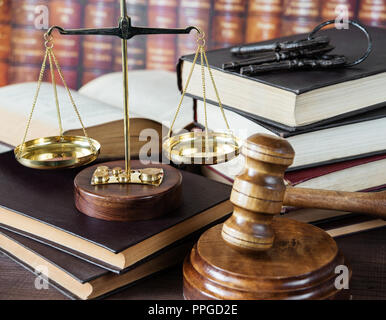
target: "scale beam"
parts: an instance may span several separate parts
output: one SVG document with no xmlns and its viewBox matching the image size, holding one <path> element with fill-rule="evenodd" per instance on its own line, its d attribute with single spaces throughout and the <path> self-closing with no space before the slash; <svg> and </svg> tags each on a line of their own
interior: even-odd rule
<svg viewBox="0 0 386 320">
<path fill-rule="evenodd" d="M 169 29 L 165 28 L 158 28 L 136 27 L 131 25 L 131 18 L 127 15 L 126 0 L 121 0 L 121 15 L 118 27 L 90 29 L 64 29 L 59 26 L 52 26 L 47 32 L 49 37 L 55 29 L 62 35 L 93 35 L 116 36 L 122 38 L 122 62 L 124 101 L 124 127 L 125 149 L 125 173 L 127 177 L 127 183 L 130 183 L 131 171 L 130 160 L 130 134 L 129 111 L 129 105 L 128 100 L 129 96 L 128 89 L 128 77 L 127 54 L 127 40 L 139 35 L 179 34 L 189 34 L 193 29 L 200 33 L 199 29 L 193 26 L 188 27 L 184 29 L 173 28 Z"/>
<path fill-rule="evenodd" d="M 95 35 L 116 36 L 122 39 L 128 40 L 138 35 L 145 35 L 168 34 L 189 34 L 193 30 L 200 32 L 198 28 L 191 26 L 184 29 L 151 28 L 143 27 L 135 27 L 131 25 L 131 17 L 123 17 L 120 21 L 119 26 L 114 28 L 85 29 L 64 29 L 59 26 L 52 26 L 47 32 L 49 36 L 56 29 L 60 34 L 65 35 Z"/>
</svg>

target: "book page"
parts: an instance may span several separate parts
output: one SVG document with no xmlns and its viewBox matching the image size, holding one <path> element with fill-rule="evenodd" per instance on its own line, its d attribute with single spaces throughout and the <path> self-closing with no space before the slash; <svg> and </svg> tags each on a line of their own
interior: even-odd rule
<svg viewBox="0 0 386 320">
<path fill-rule="evenodd" d="M 0 143 L 0 153 L 4 153 L 11 150 L 11 148 L 9 146 L 5 145 L 4 145 Z"/>
<path fill-rule="evenodd" d="M 19 145 L 22 141 L 36 90 L 37 84 L 36 82 L 25 83 L 12 85 L 0 88 L 0 141 L 13 146 Z M 42 83 L 35 110 L 32 119 L 27 139 L 28 140 L 40 137 L 59 135 L 59 126 L 53 88 L 50 83 Z M 110 105 L 94 99 L 82 95 L 72 90 L 71 93 L 77 106 L 84 125 L 88 127 L 122 119 L 123 115 L 122 109 L 116 108 Z M 63 129 L 64 131 L 82 128 L 78 119 L 65 88 L 61 86 L 57 86 Z"/>
<path fill-rule="evenodd" d="M 152 70 L 137 70 L 128 72 L 129 92 L 129 104 L 130 114 L 136 114 L 148 119 L 154 120 L 163 124 L 169 128 L 173 119 L 181 97 L 181 94 L 177 86 L 177 77 L 176 73 L 166 71 Z M 123 108 L 123 96 L 122 73 L 117 72 L 102 76 L 88 83 L 79 90 L 79 94 L 97 99 L 102 102 L 110 104 L 121 109 Z M 174 126 L 174 130 L 182 128 L 194 121 L 193 110 L 193 101 L 190 97 L 185 97 Z"/>
</svg>

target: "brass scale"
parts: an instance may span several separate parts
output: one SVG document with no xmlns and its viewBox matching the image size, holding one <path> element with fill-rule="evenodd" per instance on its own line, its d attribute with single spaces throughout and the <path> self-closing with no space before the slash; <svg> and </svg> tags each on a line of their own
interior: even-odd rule
<svg viewBox="0 0 386 320">
<path fill-rule="evenodd" d="M 91 185 L 120 184 L 140 184 L 157 186 L 161 185 L 164 174 L 163 170 L 158 168 L 131 169 L 128 84 L 127 45 L 127 40 L 138 35 L 165 34 L 188 34 L 195 29 L 198 33 L 196 54 L 178 106 L 167 137 L 163 144 L 163 148 L 168 158 L 175 163 L 188 163 L 211 164 L 228 161 L 239 154 L 240 146 L 240 141 L 231 131 L 223 110 L 220 98 L 205 51 L 205 34 L 196 27 L 189 27 L 185 29 L 172 29 L 133 27 L 127 13 L 127 8 L 125 0 L 120 0 L 121 15 L 118 27 L 114 28 L 90 29 L 78 29 L 66 30 L 58 26 L 51 27 L 44 36 L 46 50 L 38 81 L 37 87 L 22 143 L 14 149 L 16 159 L 24 166 L 37 169 L 48 169 L 71 168 L 88 164 L 97 159 L 101 148 L 100 143 L 88 136 L 75 102 L 67 85 L 53 50 L 53 43 L 52 32 L 56 29 L 63 35 L 98 35 L 117 36 L 122 39 L 122 61 L 124 100 L 124 130 L 125 152 L 125 168 L 111 168 L 101 165 L 94 172 L 90 180 Z M 172 136 L 172 130 L 193 73 L 194 68 L 200 56 L 205 113 L 205 132 L 193 132 Z M 46 66 L 47 60 L 49 61 L 59 126 L 59 135 L 26 141 L 31 119 L 36 106 L 40 88 Z M 54 74 L 54 64 L 66 90 L 75 112 L 82 127 L 84 136 L 63 136 L 59 104 Z M 227 129 L 223 132 L 210 132 L 208 128 L 206 108 L 205 64 L 208 70 Z"/>
</svg>

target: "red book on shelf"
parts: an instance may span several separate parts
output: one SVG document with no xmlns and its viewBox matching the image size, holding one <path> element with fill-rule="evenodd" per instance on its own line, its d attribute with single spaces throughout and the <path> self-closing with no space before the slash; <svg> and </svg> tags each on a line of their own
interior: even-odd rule
<svg viewBox="0 0 386 320">
<path fill-rule="evenodd" d="M 145 69 L 146 65 L 146 36 L 137 36 L 129 40 L 128 45 L 128 53 L 127 57 L 128 61 L 128 70 Z M 126 0 L 128 13 L 131 19 L 132 25 L 137 26 L 147 26 L 147 0 Z M 114 38 L 113 42 L 114 48 L 114 71 L 122 71 L 122 63 L 121 38 Z M 117 0 L 116 12 L 116 16 L 119 16 L 120 14 L 119 0 Z"/>
<path fill-rule="evenodd" d="M 65 79 L 69 87 L 75 89 L 78 87 L 78 78 L 80 61 L 81 41 L 81 37 L 74 35 L 61 35 L 55 31 L 53 35 L 54 37 L 54 52 L 62 69 Z M 50 22 L 51 25 L 57 25 L 67 29 L 71 29 L 80 28 L 82 25 L 82 3 L 78 0 L 52 0 L 49 2 Z M 55 79 L 57 83 L 62 84 L 57 71 L 55 74 Z M 50 73 L 48 78 L 50 81 Z"/>
<path fill-rule="evenodd" d="M 367 25 L 375 26 L 380 27 L 386 27 L 386 0 L 360 0 L 359 10 L 358 15 L 360 21 Z"/>
<path fill-rule="evenodd" d="M 180 28 L 184 28 L 188 26 L 195 26 L 200 28 L 207 36 L 207 45 L 210 46 L 210 43 L 208 43 L 209 37 L 210 24 L 211 6 L 211 0 L 181 0 L 178 11 L 179 15 L 178 25 Z M 178 36 L 178 56 L 194 53 L 197 47 L 197 41 L 196 43 L 197 36 L 196 32 L 192 32 L 188 35 Z"/>
<path fill-rule="evenodd" d="M 214 47 L 217 48 L 225 47 L 244 43 L 245 39 L 245 17 L 247 0 L 219 0 L 214 2 L 214 13 L 212 29 L 212 39 Z"/>
<path fill-rule="evenodd" d="M 148 69 L 160 69 L 172 71 L 175 71 L 176 59 L 176 35 L 151 35 L 147 37 L 147 55 L 146 64 Z M 148 19 L 149 23 L 152 27 L 167 28 L 177 28 L 177 11 L 178 1 L 174 0 L 149 0 Z"/>
<path fill-rule="evenodd" d="M 283 7 L 283 0 L 249 0 L 247 21 L 246 32 L 246 42 L 254 42 L 272 39 L 280 36 L 281 22 L 281 18 Z"/>
<path fill-rule="evenodd" d="M 338 15 L 343 13 L 347 13 L 349 19 L 355 19 L 357 11 L 358 0 L 325 0 L 327 1 L 322 1 L 321 14 L 322 19 L 325 20 L 329 20 L 336 19 Z"/>
<path fill-rule="evenodd" d="M 4 0 L 0 2 L 0 86 L 8 85 L 8 78 L 9 60 L 10 50 L 11 28 L 10 22 L 11 14 L 11 0 Z"/>
<path fill-rule="evenodd" d="M 43 41 L 44 30 L 36 28 L 36 22 L 42 22 L 38 17 L 41 13 L 36 13 L 37 6 L 42 6 L 42 8 L 48 8 L 48 0 L 12 0 L 11 5 L 11 15 L 12 19 L 11 36 L 10 64 L 9 71 L 9 83 L 15 83 L 31 81 L 37 81 L 44 53 L 44 39 Z"/>
<path fill-rule="evenodd" d="M 113 45 L 113 37 L 109 36 L 84 36 L 83 45 L 83 70 L 82 85 L 93 79 L 92 75 L 101 75 L 112 71 L 113 67 L 113 58 L 114 54 Z M 115 0 L 102 1 L 88 0 L 84 12 L 84 28 L 103 28 L 116 26 L 118 22 L 116 18 L 115 9 Z"/>
<path fill-rule="evenodd" d="M 307 33 L 313 30 L 315 26 L 321 22 L 320 15 L 320 7 L 321 1 L 317 0 L 286 0 L 284 5 L 284 9 L 282 22 L 281 29 L 281 35 L 286 36 L 296 34 Z"/>
<path fill-rule="evenodd" d="M 49 0 L 12 0 L 12 11 L 11 15 L 12 19 L 12 24 L 20 27 L 21 26 L 33 28 L 36 28 L 36 24 L 37 22 L 41 23 L 43 21 L 39 18 L 44 12 L 44 7 L 48 9 Z M 35 9 L 39 6 L 42 6 L 41 10 Z"/>
</svg>

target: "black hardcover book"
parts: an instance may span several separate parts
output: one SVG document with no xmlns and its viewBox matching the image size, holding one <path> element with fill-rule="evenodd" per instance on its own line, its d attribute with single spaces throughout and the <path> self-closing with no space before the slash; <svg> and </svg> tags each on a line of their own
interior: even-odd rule
<svg viewBox="0 0 386 320">
<path fill-rule="evenodd" d="M 101 298 L 133 285 L 142 279 L 150 276 L 164 269 L 182 262 L 184 258 L 189 252 L 197 237 L 190 237 L 182 241 L 175 244 L 168 249 L 153 257 L 144 260 L 130 267 L 124 273 L 116 274 L 108 271 L 100 267 L 73 256 L 40 242 L 36 241 L 17 233 L 17 230 L 0 225 L 0 251 L 32 272 L 42 274 L 50 283 L 54 287 L 70 298 L 75 299 L 90 299 Z"/>
<path fill-rule="evenodd" d="M 255 76 L 246 76 L 234 71 L 228 71 L 221 69 L 224 63 L 241 59 L 231 54 L 230 48 L 209 51 L 207 54 L 224 106 L 234 111 L 242 113 L 254 119 L 260 120 L 288 131 L 296 131 L 331 122 L 355 114 L 384 106 L 386 99 L 386 29 L 367 27 L 373 41 L 373 50 L 369 57 L 362 63 L 354 67 L 318 70 L 277 71 Z M 350 62 L 355 60 L 363 55 L 367 47 L 367 40 L 362 32 L 350 26 L 349 30 L 330 29 L 321 31 L 317 35 L 327 35 L 331 40 L 331 44 L 336 47 L 331 54 L 344 54 Z M 181 90 L 186 81 L 193 59 L 193 55 L 182 56 L 177 68 L 179 86 Z M 202 101 L 202 89 L 200 68 L 196 66 L 187 94 Z M 262 44 L 306 38 L 307 34 L 303 34 L 262 42 Z M 209 102 L 216 104 L 217 99 L 208 79 L 207 84 L 207 97 Z"/>
</svg>

